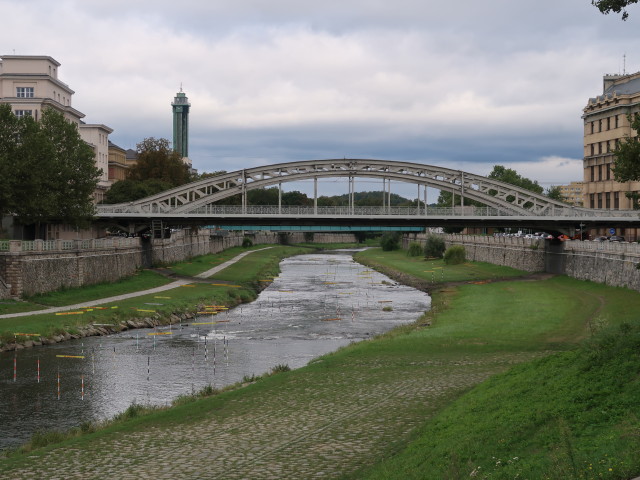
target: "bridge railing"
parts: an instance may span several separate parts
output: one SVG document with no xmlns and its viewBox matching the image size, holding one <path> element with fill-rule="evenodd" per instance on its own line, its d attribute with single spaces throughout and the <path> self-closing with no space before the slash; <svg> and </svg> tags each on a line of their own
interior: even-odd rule
<svg viewBox="0 0 640 480">
<path fill-rule="evenodd" d="M 434 216 L 438 217 L 461 216 L 487 217 L 506 216 L 521 216 L 508 209 L 491 207 L 458 206 L 454 207 L 396 206 L 320 206 L 316 207 L 308 206 L 249 205 L 244 207 L 240 205 L 222 205 L 211 204 L 195 208 L 183 213 L 190 215 L 215 216 L 242 215 L 277 216 L 282 215 L 329 216 Z M 550 208 L 541 213 L 531 212 L 531 216 L 572 218 L 617 217 L 639 218 L 640 212 L 631 210 L 589 209 L 568 206 Z M 157 206 L 144 210 L 138 205 L 99 205 L 97 209 L 98 215 L 105 216 L 122 214 L 145 215 L 170 215 L 172 211 L 166 211 Z"/>
</svg>

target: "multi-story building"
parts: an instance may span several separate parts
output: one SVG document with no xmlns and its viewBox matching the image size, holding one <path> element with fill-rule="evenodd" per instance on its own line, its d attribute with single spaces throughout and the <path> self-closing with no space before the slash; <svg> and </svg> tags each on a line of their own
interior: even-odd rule
<svg viewBox="0 0 640 480">
<path fill-rule="evenodd" d="M 88 124 L 82 121 L 86 115 L 72 107 L 72 97 L 75 92 L 66 84 L 59 80 L 58 76 L 59 62 L 49 56 L 15 55 L 0 56 L 0 103 L 7 103 L 11 105 L 14 112 L 17 116 L 31 115 L 37 120 L 41 119 L 43 109 L 52 108 L 62 113 L 66 119 L 77 124 L 80 136 L 94 148 L 96 167 L 102 170 L 95 197 L 98 202 L 104 193 L 110 185 L 108 177 L 108 136 L 113 130 L 103 124 Z"/>
<path fill-rule="evenodd" d="M 575 206 L 583 206 L 583 182 L 577 182 L 573 181 L 568 185 L 559 185 L 558 187 L 562 196 L 562 197 L 565 202 Z"/>
<path fill-rule="evenodd" d="M 614 160 L 613 151 L 620 140 L 637 134 L 631 128 L 628 116 L 640 111 L 640 71 L 632 74 L 616 75 L 604 75 L 602 95 L 590 99 L 583 111 L 584 129 L 584 160 L 583 203 L 585 207 L 621 210 L 634 208 L 634 201 L 625 194 L 629 193 L 640 193 L 640 182 L 635 181 L 620 183 L 615 181 L 613 172 Z M 633 229 L 626 232 L 619 230 L 615 232 L 634 240 L 637 238 L 637 231 Z M 600 235 L 610 233 L 609 228 L 594 233 Z"/>
<path fill-rule="evenodd" d="M 127 163 L 126 150 L 116 145 L 109 141 L 108 148 L 108 176 L 110 181 L 113 182 L 126 179 L 129 171 L 129 166 Z"/>
<path fill-rule="evenodd" d="M 102 124 L 88 124 L 83 121 L 85 114 L 75 109 L 72 105 L 73 90 L 58 78 L 59 62 L 49 56 L 15 55 L 0 56 L 0 103 L 9 104 L 17 116 L 31 116 L 36 120 L 41 119 L 43 109 L 52 108 L 62 113 L 67 120 L 77 124 L 80 137 L 94 148 L 96 167 L 102 170 L 94 196 L 96 203 L 100 201 L 111 184 L 108 177 L 109 145 L 108 135 L 114 130 Z M 80 231 L 71 226 L 59 225 L 47 225 L 47 239 L 93 237 L 100 234 L 96 229 Z M 17 227 L 12 226 L 14 238 L 24 238 L 24 229 L 18 231 Z"/>
</svg>

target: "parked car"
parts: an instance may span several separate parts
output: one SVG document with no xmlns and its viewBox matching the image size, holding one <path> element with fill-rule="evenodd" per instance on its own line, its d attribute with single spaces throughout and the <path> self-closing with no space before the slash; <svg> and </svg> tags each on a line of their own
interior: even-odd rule
<svg viewBox="0 0 640 480">
<path fill-rule="evenodd" d="M 599 242 L 603 242 L 608 240 L 609 239 L 605 236 L 598 236 L 593 239 L 593 241 Z"/>
<path fill-rule="evenodd" d="M 625 238 L 621 236 L 614 235 L 609 237 L 609 241 L 614 242 L 625 242 Z"/>
</svg>

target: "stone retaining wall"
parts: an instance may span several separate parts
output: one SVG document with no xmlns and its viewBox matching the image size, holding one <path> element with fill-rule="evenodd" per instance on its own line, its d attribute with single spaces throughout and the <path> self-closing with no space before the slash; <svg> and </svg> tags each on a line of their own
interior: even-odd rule
<svg viewBox="0 0 640 480">
<path fill-rule="evenodd" d="M 208 230 L 192 231 L 187 229 L 174 233 L 170 238 L 147 241 L 125 238 L 108 246 L 99 246 L 99 242 L 93 242 L 86 248 L 81 248 L 80 243 L 74 249 L 66 249 L 60 244 L 37 241 L 29 243 L 31 250 L 23 251 L 22 241 L 11 241 L 9 251 L 0 251 L 0 298 L 14 298 L 80 286 L 115 281 L 135 273 L 137 269 L 182 261 L 200 255 L 219 252 L 232 247 L 242 245 L 245 236 L 250 237 L 254 244 L 279 244 L 282 238 L 276 232 L 263 232 L 244 235 L 238 232 L 212 232 Z M 314 234 L 313 242 L 318 243 L 356 242 L 354 234 Z M 288 233 L 286 239 L 288 243 L 301 243 L 306 240 L 303 232 Z"/>
<path fill-rule="evenodd" d="M 640 243 L 630 243 L 571 241 L 555 243 L 545 240 L 514 237 L 499 237 L 468 235 L 446 234 L 442 236 L 447 247 L 451 245 L 464 245 L 468 260 L 481 261 L 511 267 L 530 272 L 546 272 L 565 275 L 578 279 L 636 290 L 640 292 Z M 419 242 L 424 246 L 427 234 L 406 234 L 403 239 L 403 247 L 407 249 L 410 242 Z"/>
</svg>

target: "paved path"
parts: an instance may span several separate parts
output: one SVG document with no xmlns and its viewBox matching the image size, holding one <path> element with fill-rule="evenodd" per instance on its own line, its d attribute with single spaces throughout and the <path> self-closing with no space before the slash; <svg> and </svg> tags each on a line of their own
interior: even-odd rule
<svg viewBox="0 0 640 480">
<path fill-rule="evenodd" d="M 110 297 L 67 306 L 57 307 L 53 307 L 41 310 L 6 314 L 0 315 L 0 319 L 5 318 L 22 317 L 34 315 L 59 312 L 81 308 L 95 306 L 118 301 L 125 299 L 161 292 L 182 286 L 182 285 L 189 284 L 192 280 L 186 278 L 177 280 L 168 284 L 150 289 Z M 266 247 L 261 249 L 246 251 L 219 265 L 195 276 L 197 278 L 207 278 L 211 276 L 236 262 L 247 255 L 252 253 L 271 248 L 273 247 Z"/>
</svg>

